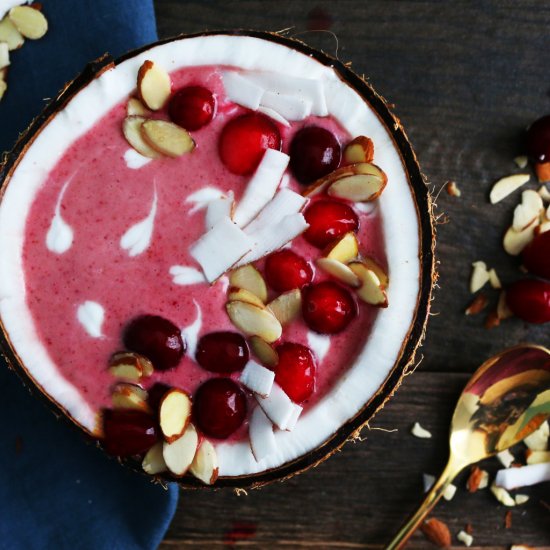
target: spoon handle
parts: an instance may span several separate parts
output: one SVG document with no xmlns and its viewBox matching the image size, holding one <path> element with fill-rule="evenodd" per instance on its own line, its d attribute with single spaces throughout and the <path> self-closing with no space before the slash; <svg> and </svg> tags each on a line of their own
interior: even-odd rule
<svg viewBox="0 0 550 550">
<path fill-rule="evenodd" d="M 440 476 L 427 494 L 424 500 L 417 510 L 405 524 L 401 528 L 394 538 L 385 549 L 388 550 L 399 550 L 403 548 L 405 544 L 425 517 L 432 509 L 439 500 L 448 486 L 460 471 L 463 469 L 464 465 L 458 463 L 451 457 L 445 468 Z"/>
</svg>

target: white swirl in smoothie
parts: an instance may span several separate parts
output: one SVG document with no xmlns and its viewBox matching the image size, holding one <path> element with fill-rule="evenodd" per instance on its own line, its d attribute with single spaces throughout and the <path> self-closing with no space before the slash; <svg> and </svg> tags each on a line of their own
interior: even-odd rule
<svg viewBox="0 0 550 550">
<path fill-rule="evenodd" d="M 132 148 L 129 148 L 124 154 L 124 159 L 128 168 L 133 169 L 139 169 L 151 162 L 152 158 L 145 157 Z"/>
<path fill-rule="evenodd" d="M 185 286 L 188 285 L 192 285 L 202 283 L 206 283 L 206 279 L 202 271 L 192 267 L 188 267 L 179 265 L 175 265 L 170 268 L 169 272 L 172 277 L 172 282 L 177 285 Z"/>
<path fill-rule="evenodd" d="M 323 335 L 312 331 L 308 331 L 307 336 L 308 345 L 312 350 L 317 358 L 318 362 L 321 363 L 324 358 L 327 354 L 330 348 L 331 342 L 330 336 Z"/>
<path fill-rule="evenodd" d="M 224 196 L 225 193 L 219 189 L 214 187 L 204 187 L 195 192 L 188 196 L 185 200 L 186 203 L 193 203 L 194 205 L 188 212 L 189 215 L 193 214 L 198 211 L 206 208 L 211 201 L 216 200 Z"/>
<path fill-rule="evenodd" d="M 102 337 L 102 325 L 104 320 L 105 312 L 104 308 L 99 303 L 92 301 L 86 301 L 78 307 L 77 314 L 77 318 L 86 331 L 91 337 L 96 338 Z"/>
<path fill-rule="evenodd" d="M 146 218 L 135 224 L 127 230 L 120 240 L 120 246 L 125 250 L 127 250 L 130 257 L 136 256 L 144 252 L 149 246 L 151 241 L 157 209 L 157 194 L 155 189 L 154 197 L 150 211 Z"/>
<path fill-rule="evenodd" d="M 198 339 L 198 335 L 202 326 L 202 311 L 199 305 L 196 300 L 193 300 L 196 309 L 197 315 L 195 321 L 190 325 L 182 329 L 182 337 L 186 343 L 187 347 L 187 355 L 195 361 L 195 356 Z"/>
<path fill-rule="evenodd" d="M 46 237 L 46 245 L 49 250 L 57 254 L 63 254 L 71 248 L 73 242 L 74 236 L 73 230 L 62 217 L 61 212 L 61 205 L 65 192 L 74 176 L 72 176 L 63 186 L 58 197 L 55 208 L 54 217 L 53 217 L 48 231 Z"/>
</svg>

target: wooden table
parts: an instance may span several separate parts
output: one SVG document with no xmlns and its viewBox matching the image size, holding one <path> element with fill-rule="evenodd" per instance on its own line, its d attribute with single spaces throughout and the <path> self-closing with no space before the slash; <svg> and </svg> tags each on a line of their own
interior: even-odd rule
<svg viewBox="0 0 550 550">
<path fill-rule="evenodd" d="M 178 511 L 163 545 L 164 550 L 188 546 L 209 548 L 232 544 L 261 547 L 380 548 L 421 499 L 423 473 L 436 474 L 444 464 L 447 449 L 446 434 L 454 403 L 467 378 L 484 359 L 504 347 L 524 340 L 549 344 L 548 327 L 532 327 L 513 319 L 490 331 L 483 328 L 483 316 L 465 317 L 463 311 L 470 299 L 468 284 L 471 261 L 483 260 L 495 268 L 505 283 L 518 277 L 517 262 L 503 252 L 500 242 L 516 201 L 512 199 L 490 207 L 487 198 L 492 181 L 517 169 L 512 160 L 521 150 L 521 132 L 532 120 L 550 111 L 550 3 L 542 1 L 480 0 L 475 2 L 401 1 L 218 0 L 200 1 L 156 0 L 160 37 L 206 29 L 239 28 L 278 30 L 293 27 L 292 35 L 320 25 L 329 27 L 338 38 L 323 32 L 299 34 L 308 43 L 333 54 L 337 45 L 339 59 L 352 62 L 356 72 L 367 75 L 374 87 L 392 102 L 408 133 L 435 192 L 448 180 L 455 180 L 462 191 L 461 199 L 442 193 L 437 201 L 440 218 L 438 245 L 440 281 L 420 367 L 405 382 L 391 402 L 362 434 L 367 441 L 346 444 L 345 449 L 316 469 L 286 482 L 238 496 L 231 491 L 182 493 Z M 464 488 L 464 476 L 459 479 L 455 499 L 440 504 L 434 514 L 446 522 L 454 534 L 471 522 L 476 547 L 487 549 L 507 548 L 515 542 L 550 549 L 550 510 L 540 502 L 550 503 L 548 483 L 525 491 L 532 497 L 526 505 L 512 509 L 513 528 L 504 529 L 505 510 L 487 490 L 471 495 Z M 431 440 L 416 439 L 408 433 L 413 422 L 418 420 L 435 435 Z M 418 533 L 408 546 L 414 550 L 432 546 Z M 493 472 L 498 466 L 494 459 L 484 466 Z"/>
</svg>

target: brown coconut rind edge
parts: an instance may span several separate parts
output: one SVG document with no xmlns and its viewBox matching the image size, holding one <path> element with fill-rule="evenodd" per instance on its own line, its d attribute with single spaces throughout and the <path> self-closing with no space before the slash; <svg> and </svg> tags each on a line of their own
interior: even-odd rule
<svg viewBox="0 0 550 550">
<path fill-rule="evenodd" d="M 435 228 L 432 202 L 425 178 L 421 172 L 416 155 L 399 120 L 391 111 L 386 101 L 363 79 L 342 62 L 321 51 L 314 50 L 301 41 L 269 32 L 247 30 L 211 31 L 179 36 L 160 41 L 155 46 L 181 39 L 222 34 L 234 36 L 248 36 L 272 41 L 299 51 L 334 69 L 341 79 L 357 91 L 371 106 L 389 132 L 401 156 L 413 196 L 419 221 L 421 259 L 420 274 L 420 290 L 418 295 L 416 312 L 396 363 L 382 385 L 375 394 L 355 416 L 340 427 L 336 433 L 311 452 L 279 467 L 256 474 L 234 477 L 220 477 L 212 488 L 230 487 L 235 488 L 258 488 L 276 481 L 283 481 L 318 465 L 335 453 L 348 441 L 357 437 L 361 431 L 394 394 L 406 375 L 414 370 L 416 352 L 424 339 L 434 284 L 437 278 L 435 267 Z M 0 167 L 0 201 L 12 172 L 41 129 L 54 116 L 84 87 L 108 68 L 151 48 L 151 44 L 128 53 L 114 61 L 107 55 L 86 66 L 85 70 L 73 81 L 65 86 L 56 99 L 52 101 L 21 136 L 12 151 L 6 155 Z M 67 411 L 36 385 L 18 357 L 0 319 L 0 349 L 9 366 L 17 372 L 23 383 L 31 388 L 32 392 L 44 398 L 57 416 L 61 415 L 82 433 L 86 433 L 91 441 L 97 440 L 72 419 Z M 138 461 L 128 459 L 119 461 L 162 484 L 175 479 L 169 476 L 150 476 L 144 473 Z M 205 488 L 200 481 L 187 477 L 177 481 L 183 488 Z"/>
</svg>

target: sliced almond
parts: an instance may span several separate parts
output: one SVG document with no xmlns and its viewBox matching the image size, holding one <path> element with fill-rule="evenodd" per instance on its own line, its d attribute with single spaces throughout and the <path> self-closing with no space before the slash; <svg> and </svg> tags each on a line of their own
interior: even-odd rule
<svg viewBox="0 0 550 550">
<path fill-rule="evenodd" d="M 550 463 L 550 451 L 532 451 L 527 458 L 526 462 L 528 465 L 535 464 L 546 463 Z"/>
<path fill-rule="evenodd" d="M 130 380 L 138 380 L 143 377 L 147 377 L 152 375 L 154 370 L 153 366 L 150 360 L 144 356 L 133 352 L 117 352 L 111 358 L 109 364 L 109 372 L 118 378 Z"/>
<path fill-rule="evenodd" d="M 546 451 L 549 445 L 550 441 L 550 425 L 548 421 L 545 421 L 533 432 L 523 440 L 528 449 L 532 451 Z"/>
<path fill-rule="evenodd" d="M 294 289 L 280 295 L 268 304 L 268 307 L 283 326 L 288 324 L 295 320 L 300 314 L 302 303 L 301 293 L 299 289 Z"/>
<path fill-rule="evenodd" d="M 537 235 L 545 232 L 550 230 L 550 220 L 546 218 L 542 221 L 540 225 L 536 226 L 535 231 L 535 235 Z"/>
<path fill-rule="evenodd" d="M 489 312 L 486 318 L 484 323 L 484 327 L 489 330 L 498 327 L 500 324 L 500 317 L 499 319 L 498 314 L 496 311 L 493 311 Z"/>
<path fill-rule="evenodd" d="M 8 47 L 8 43 L 0 42 L 0 70 L 4 69 L 10 65 L 10 56 Z"/>
<path fill-rule="evenodd" d="M 374 157 L 374 146 L 372 140 L 365 136 L 358 136 L 347 144 L 343 152 L 343 164 L 371 163 Z"/>
<path fill-rule="evenodd" d="M 24 38 L 12 22 L 10 18 L 7 16 L 0 21 L 0 42 L 3 42 L 7 44 L 9 50 L 12 51 L 17 49 L 21 47 L 24 43 Z"/>
<path fill-rule="evenodd" d="M 260 299 L 264 304 L 267 300 L 267 286 L 260 272 L 253 265 L 247 265 L 232 271 L 229 276 L 230 285 L 249 291 Z"/>
<path fill-rule="evenodd" d="M 484 261 L 477 261 L 472 263 L 472 271 L 470 279 L 470 292 L 473 294 L 480 290 L 488 282 L 490 278 L 487 266 Z"/>
<path fill-rule="evenodd" d="M 169 157 L 176 158 L 192 151 L 195 147 L 195 142 L 187 131 L 174 123 L 162 120 L 146 120 L 141 126 L 142 137 L 148 145 L 160 153 Z"/>
<path fill-rule="evenodd" d="M 505 506 L 512 507 L 516 505 L 515 501 L 508 492 L 507 490 L 502 487 L 492 484 L 490 489 L 493 494 L 498 501 Z"/>
<path fill-rule="evenodd" d="M 355 287 L 361 286 L 361 282 L 358 276 L 345 264 L 333 259 L 327 258 L 317 258 L 316 265 L 325 272 L 334 277 L 338 280 L 350 286 Z"/>
<path fill-rule="evenodd" d="M 524 169 L 527 167 L 528 163 L 528 157 L 524 155 L 521 155 L 514 158 L 514 162 L 520 169 Z"/>
<path fill-rule="evenodd" d="M 323 255 L 328 258 L 346 264 L 355 259 L 356 259 L 359 253 L 359 244 L 356 235 L 352 232 L 348 232 L 339 239 L 336 243 L 329 245 L 329 247 L 323 251 Z"/>
<path fill-rule="evenodd" d="M 506 299 L 506 294 L 503 290 L 499 295 L 499 299 L 497 305 L 497 310 L 496 310 L 499 320 L 504 320 L 512 317 L 513 315 L 512 311 L 508 307 Z"/>
<path fill-rule="evenodd" d="M 503 245 L 506 252 L 513 256 L 519 255 L 523 250 L 535 237 L 535 230 L 538 226 L 538 220 L 535 220 L 531 225 L 519 232 L 510 227 L 505 234 L 503 240 Z"/>
<path fill-rule="evenodd" d="M 471 470 L 470 476 L 468 478 L 467 483 L 467 487 L 468 491 L 472 493 L 487 487 L 489 478 L 487 471 L 481 469 L 477 466 L 473 466 Z"/>
<path fill-rule="evenodd" d="M 191 412 L 191 400 L 188 394 L 181 389 L 173 388 L 165 393 L 161 400 L 159 408 L 159 424 L 166 441 L 170 443 L 181 437 L 190 422 Z"/>
<path fill-rule="evenodd" d="M 122 127 L 124 136 L 129 144 L 140 154 L 149 158 L 160 158 L 161 154 L 146 143 L 141 132 L 141 128 L 146 119 L 140 116 L 129 116 L 123 121 L 123 125 Z"/>
<path fill-rule="evenodd" d="M 360 299 L 371 305 L 384 308 L 389 306 L 386 293 L 380 280 L 375 273 L 364 264 L 360 262 L 352 262 L 348 266 L 359 279 L 362 285 L 357 289 L 357 293 Z"/>
<path fill-rule="evenodd" d="M 228 301 L 240 301 L 248 303 L 263 308 L 264 304 L 256 295 L 249 291 L 245 289 L 240 288 L 232 287 L 228 295 Z"/>
<path fill-rule="evenodd" d="M 420 425 L 419 422 L 415 422 L 412 427 L 411 430 L 411 434 L 416 437 L 419 438 L 431 438 L 432 434 L 427 430 Z"/>
<path fill-rule="evenodd" d="M 521 231 L 529 226 L 538 219 L 544 208 L 543 202 L 541 197 L 535 190 L 527 190 L 522 192 L 522 198 L 521 203 L 517 205 L 514 211 L 512 228 L 516 231 Z"/>
<path fill-rule="evenodd" d="M 167 468 L 163 455 L 163 442 L 159 442 L 149 449 L 149 450 L 144 457 L 142 463 L 142 467 L 145 472 L 151 475 L 154 475 L 158 473 L 165 472 Z"/>
<path fill-rule="evenodd" d="M 115 386 L 111 396 L 113 408 L 122 409 L 134 409 L 147 411 L 149 408 L 147 401 L 148 395 L 146 390 L 134 384 L 124 383 L 120 383 Z"/>
<path fill-rule="evenodd" d="M 210 441 L 205 439 L 201 444 L 195 455 L 195 456 L 189 470 L 192 475 L 207 485 L 212 485 L 217 480 L 219 471 L 218 460 L 217 454 L 215 448 Z"/>
<path fill-rule="evenodd" d="M 386 186 L 387 178 L 384 172 L 374 165 L 365 163 L 361 164 L 370 167 L 373 173 L 369 173 L 345 176 L 337 180 L 329 186 L 327 192 L 330 196 L 355 202 L 370 202 L 378 198 Z"/>
<path fill-rule="evenodd" d="M 539 187 L 538 193 L 545 202 L 549 203 L 550 201 L 550 192 L 545 184 Z"/>
<path fill-rule="evenodd" d="M 486 295 L 482 293 L 479 293 L 465 310 L 465 314 L 469 316 L 476 315 L 480 313 L 488 304 L 488 299 Z"/>
<path fill-rule="evenodd" d="M 163 455 L 167 468 L 174 476 L 179 477 L 183 476 L 189 469 L 194 459 L 198 444 L 198 434 L 193 424 L 189 424 L 181 437 L 172 442 L 163 442 Z"/>
<path fill-rule="evenodd" d="M 550 162 L 546 162 L 542 163 L 535 163 L 535 170 L 537 178 L 540 183 L 549 182 L 550 180 Z"/>
<path fill-rule="evenodd" d="M 275 367 L 278 363 L 278 355 L 271 345 L 266 342 L 258 336 L 251 336 L 248 341 L 251 349 L 253 353 L 262 364 L 266 366 L 271 368 Z"/>
<path fill-rule="evenodd" d="M 387 288 L 389 284 L 389 279 L 388 275 L 381 265 L 371 257 L 367 256 L 364 256 L 361 262 L 370 270 L 374 272 L 378 278 L 383 289 Z"/>
<path fill-rule="evenodd" d="M 42 38 L 46 33 L 48 29 L 48 23 L 45 17 L 40 11 L 28 6 L 16 6 L 11 9 L 9 13 L 9 18 L 20 33 L 26 38 L 34 40 Z"/>
<path fill-rule="evenodd" d="M 226 303 L 226 310 L 233 324 L 244 333 L 248 336 L 258 336 L 268 343 L 274 342 L 279 339 L 282 333 L 282 327 L 275 315 L 268 310 L 245 302 L 237 301 Z"/>
<path fill-rule="evenodd" d="M 488 273 L 489 277 L 489 281 L 493 289 L 501 289 L 502 285 L 497 273 L 495 269 L 491 268 Z"/>
<path fill-rule="evenodd" d="M 127 107 L 127 116 L 137 116 L 148 117 L 151 115 L 151 111 L 145 107 L 141 101 L 138 98 L 132 97 L 128 100 Z"/>
<path fill-rule="evenodd" d="M 7 89 L 7 84 L 4 79 L 0 79 L 0 100 L 2 99 Z"/>
<path fill-rule="evenodd" d="M 456 183 L 456 182 L 452 181 L 448 181 L 445 186 L 447 194 L 454 197 L 458 197 L 457 198 L 461 196 L 461 192 Z"/>
<path fill-rule="evenodd" d="M 507 176 L 500 179 L 494 184 L 490 193 L 490 202 L 494 205 L 515 191 L 528 182 L 530 178 L 529 174 L 515 174 L 513 175 Z"/>
<path fill-rule="evenodd" d="M 146 60 L 139 69 L 137 81 L 137 87 L 139 95 L 143 103 L 150 109 L 154 111 L 161 109 L 169 98 L 171 93 L 171 82 L 169 74 L 161 67 L 150 60 Z"/>
</svg>

